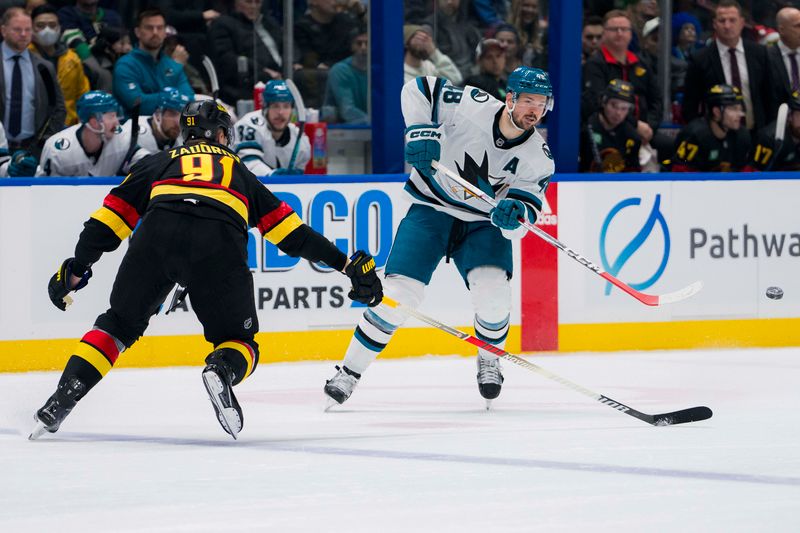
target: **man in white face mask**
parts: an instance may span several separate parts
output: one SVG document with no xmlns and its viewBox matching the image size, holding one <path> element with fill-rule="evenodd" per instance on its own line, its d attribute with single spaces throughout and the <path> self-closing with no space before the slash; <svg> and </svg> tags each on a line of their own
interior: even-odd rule
<svg viewBox="0 0 800 533">
<path fill-rule="evenodd" d="M 89 81 L 84 72 L 81 60 L 74 50 L 67 47 L 60 41 L 61 29 L 55 8 L 47 3 L 36 8 L 32 11 L 33 31 L 33 41 L 30 47 L 31 51 L 50 61 L 56 70 L 57 74 L 57 81 L 61 88 L 65 100 L 66 116 L 65 124 L 69 126 L 77 123 L 76 102 L 81 95 L 90 90 Z"/>
</svg>

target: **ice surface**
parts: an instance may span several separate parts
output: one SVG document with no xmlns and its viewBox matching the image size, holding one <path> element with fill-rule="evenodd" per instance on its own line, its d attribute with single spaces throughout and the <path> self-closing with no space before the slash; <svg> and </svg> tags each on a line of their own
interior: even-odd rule
<svg viewBox="0 0 800 533">
<path fill-rule="evenodd" d="M 240 441 L 233 441 L 218 425 L 201 382 L 200 367 L 147 370 L 114 370 L 79 404 L 58 433 L 30 443 L 26 438 L 33 426 L 32 414 L 53 391 L 59 373 L 0 374 L 0 531 L 577 531 L 800 531 L 800 349 L 777 349 L 538 356 L 533 361 L 590 389 L 652 414 L 699 405 L 713 408 L 713 419 L 683 426 L 653 427 L 507 362 L 503 392 L 488 413 L 476 389 L 474 360 L 459 357 L 376 361 L 346 404 L 323 413 L 322 385 L 334 372 L 333 363 L 261 364 L 253 376 L 236 389 L 246 417 Z"/>
</svg>

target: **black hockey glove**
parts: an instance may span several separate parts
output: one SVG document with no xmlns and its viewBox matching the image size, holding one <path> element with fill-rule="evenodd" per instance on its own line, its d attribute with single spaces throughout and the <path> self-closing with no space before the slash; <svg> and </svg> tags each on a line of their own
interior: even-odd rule
<svg viewBox="0 0 800 533">
<path fill-rule="evenodd" d="M 83 273 L 73 271 L 74 265 L 74 258 L 68 258 L 62 264 L 58 270 L 51 278 L 48 284 L 48 293 L 51 300 L 56 307 L 65 312 L 67 306 L 72 303 L 71 298 L 68 297 L 69 292 L 79 290 L 85 287 L 92 275 L 91 268 L 87 268 Z M 76 286 L 71 288 L 69 286 L 71 275 L 80 276 L 80 280 Z"/>
<path fill-rule="evenodd" d="M 352 288 L 348 295 L 349 298 L 372 307 L 376 306 L 381 302 L 383 297 L 382 284 L 375 271 L 375 262 L 373 257 L 364 251 L 359 250 L 352 255 L 349 263 L 346 267 L 344 272 L 350 279 L 352 283 Z"/>
</svg>

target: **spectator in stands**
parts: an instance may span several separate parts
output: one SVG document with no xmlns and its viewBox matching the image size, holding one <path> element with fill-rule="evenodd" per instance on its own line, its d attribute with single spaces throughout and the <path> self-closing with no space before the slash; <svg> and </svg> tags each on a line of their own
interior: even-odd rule
<svg viewBox="0 0 800 533">
<path fill-rule="evenodd" d="M 224 12 L 228 12 L 222 0 L 154 0 L 149 3 L 154 7 L 158 7 L 165 15 L 167 24 L 175 29 L 182 39 L 182 44 L 186 49 L 189 57 L 196 68 L 201 68 L 202 59 L 203 55 L 210 55 L 210 48 L 208 42 L 207 28 Z"/>
<path fill-rule="evenodd" d="M 472 6 L 473 15 L 481 28 L 487 29 L 504 22 L 508 17 L 506 0 L 472 0 Z"/>
<path fill-rule="evenodd" d="M 631 82 L 635 88 L 636 102 L 634 110 L 629 119 L 634 124 L 643 144 L 653 143 L 654 148 L 660 151 L 662 157 L 671 151 L 671 140 L 662 134 L 656 140 L 655 135 L 662 116 L 662 103 L 654 73 L 641 59 L 638 55 L 628 50 L 632 35 L 632 25 L 626 12 L 619 10 L 612 10 L 605 15 L 603 35 L 600 51 L 589 58 L 584 66 L 583 78 L 584 86 L 581 105 L 583 120 L 599 109 L 601 95 L 613 78 Z"/>
<path fill-rule="evenodd" d="M 784 138 L 781 143 L 777 142 L 775 137 L 776 133 L 777 119 L 758 132 L 755 147 L 752 154 L 751 165 L 758 170 L 767 171 L 800 171 L 800 91 L 794 91 L 788 101 L 789 112 L 784 130 Z M 779 11 L 778 18 L 781 16 Z"/>
<path fill-rule="evenodd" d="M 507 81 L 505 65 L 506 59 L 506 47 L 495 38 L 481 40 L 476 50 L 476 58 L 479 68 L 479 74 L 472 76 L 465 80 L 464 85 L 468 85 L 480 88 L 501 101 L 505 101 Z"/>
<path fill-rule="evenodd" d="M 328 78 L 323 108 L 323 119 L 328 122 L 341 122 L 351 124 L 369 124 L 368 105 L 368 98 L 367 55 L 369 43 L 366 26 L 362 25 L 351 38 L 351 49 L 353 53 L 350 57 L 333 65 Z"/>
<path fill-rule="evenodd" d="M 95 90 L 113 92 L 113 70 L 118 59 L 132 50 L 130 38 L 127 31 L 123 28 L 104 27 L 100 31 L 97 38 L 91 48 L 91 53 L 95 63 L 95 68 L 86 68 L 91 87 Z"/>
<path fill-rule="evenodd" d="M 674 14 L 672 18 L 672 42 L 673 46 L 672 55 L 683 61 L 688 63 L 689 57 L 697 50 L 704 46 L 700 38 L 702 31 L 699 20 L 694 16 L 687 12 L 680 12 Z"/>
<path fill-rule="evenodd" d="M 751 170 L 748 159 L 751 145 L 750 136 L 746 129 L 741 126 L 744 115 L 744 99 L 738 88 L 730 85 L 720 84 L 711 87 L 706 96 L 706 116 L 696 118 L 680 131 L 675 141 L 675 151 L 671 163 L 672 172 L 734 172 Z"/>
<path fill-rule="evenodd" d="M 426 18 L 431 14 L 431 4 L 430 0 L 404 0 L 404 20 L 406 24 L 411 24 L 420 25 L 424 23 Z"/>
<path fill-rule="evenodd" d="M 436 48 L 432 36 L 432 30 L 427 26 L 405 25 L 403 29 L 405 54 L 404 59 L 404 77 L 405 83 L 420 76 L 437 76 L 447 79 L 454 85 L 461 85 L 462 78 L 460 72 L 451 59 Z"/>
<path fill-rule="evenodd" d="M 341 13 L 337 11 L 336 0 L 309 0 L 309 8 L 307 13 L 296 22 L 294 30 L 295 41 L 299 49 L 299 54 L 296 67 L 327 69 L 335 63 L 344 59 L 350 55 L 349 39 L 358 26 L 359 20 L 348 13 Z"/>
<path fill-rule="evenodd" d="M 39 6 L 48 3 L 44 0 L 26 0 L 24 4 L 25 10 L 30 15 L 34 9 Z M 0 3 L 0 9 L 4 9 L 6 7 Z"/>
<path fill-rule="evenodd" d="M 220 84 L 220 97 L 234 105 L 239 100 L 248 100 L 252 98 L 254 85 L 259 81 L 265 82 L 282 77 L 282 33 L 279 25 L 273 19 L 261 16 L 262 0 L 235 0 L 230 14 L 220 16 L 210 26 L 209 33 L 214 61 Z"/>
<path fill-rule="evenodd" d="M 89 43 L 93 42 L 102 27 L 107 26 L 119 28 L 123 26 L 121 16 L 116 10 L 99 7 L 97 0 L 76 0 L 75 5 L 62 7 L 57 13 L 63 32 L 63 37 L 67 45 L 75 49 L 83 60 L 89 53 Z"/>
<path fill-rule="evenodd" d="M 735 0 L 721 0 L 715 8 L 713 26 L 716 39 L 708 46 L 695 52 L 690 58 L 686 78 L 683 108 L 683 114 L 687 121 L 702 115 L 702 105 L 703 97 L 712 86 L 723 84 L 731 85 L 740 89 L 743 96 L 746 116 L 746 125 L 748 130 L 761 129 L 774 115 L 773 105 L 768 101 L 768 74 L 766 49 L 762 46 L 742 39 L 741 35 L 745 24 L 742 8 Z"/>
<path fill-rule="evenodd" d="M 49 62 L 31 53 L 28 48 L 32 40 L 32 22 L 30 16 L 21 7 L 11 7 L 4 12 L 0 24 L 0 32 L 4 41 L 0 45 L 3 67 L 0 71 L 0 87 L 6 88 L 0 92 L 0 120 L 5 128 L 9 153 L 13 154 L 17 151 L 24 150 L 38 157 L 45 140 L 64 127 L 65 113 L 63 96 L 59 87 L 55 70 Z"/>
<path fill-rule="evenodd" d="M 190 62 L 191 56 L 187 48 L 183 43 L 182 36 L 177 35 L 173 27 L 167 26 L 167 35 L 164 42 L 164 53 L 183 66 L 187 78 L 192 89 L 195 93 L 208 94 L 211 92 L 199 70 Z"/>
<path fill-rule="evenodd" d="M 659 10 L 657 0 L 623 0 L 626 7 L 626 11 L 631 22 L 633 30 L 632 38 L 629 47 L 631 51 L 638 53 L 643 49 L 641 43 L 643 36 L 644 24 L 651 19 L 659 15 Z"/>
<path fill-rule="evenodd" d="M 506 51 L 505 70 L 506 77 L 518 67 L 522 65 L 522 50 L 520 47 L 520 40 L 516 30 L 511 24 L 501 24 L 496 29 L 493 37 L 497 40 L 504 46 Z"/>
<path fill-rule="evenodd" d="M 546 68 L 547 64 L 546 53 L 546 41 L 542 39 L 542 30 L 539 18 L 539 0 L 512 0 L 509 23 L 515 27 L 520 38 L 522 53 L 522 63 L 527 66 Z"/>
<path fill-rule="evenodd" d="M 800 9 L 792 7 L 785 7 L 776 14 L 777 28 L 780 38 L 776 46 L 769 47 L 767 53 L 768 57 L 771 94 L 771 99 L 777 104 L 791 101 L 792 92 L 800 90 Z"/>
<path fill-rule="evenodd" d="M 635 89 L 631 83 L 620 79 L 613 79 L 608 85 L 601 98 L 600 110 L 591 115 L 581 129 L 580 144 L 580 163 L 579 167 L 581 172 L 640 172 L 639 151 L 641 145 L 641 140 L 634 126 L 627 119 L 635 107 Z"/>
<path fill-rule="evenodd" d="M 654 73 L 658 80 L 660 69 L 660 58 L 659 35 L 660 17 L 656 17 L 647 21 L 642 31 L 642 47 L 640 55 L 642 59 Z M 671 55 L 670 56 L 670 75 L 671 79 L 670 83 L 671 93 L 674 99 L 677 94 L 683 91 L 683 87 L 685 82 L 687 63 Z"/>
<path fill-rule="evenodd" d="M 60 41 L 61 30 L 55 8 L 47 3 L 35 8 L 32 13 L 33 32 L 33 41 L 30 50 L 51 63 L 56 70 L 57 80 L 63 95 L 66 113 L 65 125 L 69 126 L 77 123 L 76 102 L 81 95 L 90 90 L 89 81 L 84 72 L 82 62 L 76 53 Z"/>
<path fill-rule="evenodd" d="M 586 62 L 590 56 L 600 49 L 600 45 L 603 34 L 603 21 L 601 17 L 597 16 L 589 16 L 584 19 L 582 34 L 582 65 Z"/>
<path fill-rule="evenodd" d="M 452 59 L 461 73 L 463 80 L 473 74 L 475 49 L 481 39 L 481 33 L 468 17 L 469 2 L 465 0 L 437 0 L 437 13 L 428 17 L 424 22 L 432 27 L 436 27 L 436 44 L 441 52 Z"/>
<path fill-rule="evenodd" d="M 155 110 L 160 100 L 160 93 L 163 88 L 169 86 L 177 89 L 191 100 L 194 100 L 194 92 L 191 88 L 181 65 L 164 53 L 162 48 L 166 35 L 166 22 L 163 13 L 157 8 L 141 10 L 137 18 L 137 25 L 134 31 L 139 42 L 137 47 L 117 61 L 114 69 L 113 84 L 115 96 L 128 113 L 132 110 L 137 101 L 140 103 L 140 115 L 151 115 Z"/>
</svg>

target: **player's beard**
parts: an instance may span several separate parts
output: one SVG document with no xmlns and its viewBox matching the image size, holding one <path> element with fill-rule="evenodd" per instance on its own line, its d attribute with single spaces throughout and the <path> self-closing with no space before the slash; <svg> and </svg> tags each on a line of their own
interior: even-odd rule
<svg viewBox="0 0 800 533">
<path fill-rule="evenodd" d="M 514 109 L 511 113 L 511 117 L 514 123 L 517 127 L 526 131 L 530 131 L 539 123 L 541 116 L 532 111 L 524 114 L 519 110 Z"/>
</svg>

